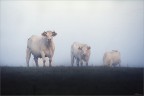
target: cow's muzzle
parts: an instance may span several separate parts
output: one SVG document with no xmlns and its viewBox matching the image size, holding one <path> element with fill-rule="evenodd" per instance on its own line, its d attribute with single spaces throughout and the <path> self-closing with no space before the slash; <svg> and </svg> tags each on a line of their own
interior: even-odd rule
<svg viewBox="0 0 144 96">
<path fill-rule="evenodd" d="M 48 41 L 51 41 L 51 39 L 48 39 Z"/>
</svg>

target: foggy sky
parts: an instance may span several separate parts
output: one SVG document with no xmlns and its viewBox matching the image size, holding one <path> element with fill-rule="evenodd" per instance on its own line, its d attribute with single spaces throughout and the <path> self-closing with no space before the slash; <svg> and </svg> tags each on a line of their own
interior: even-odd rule
<svg viewBox="0 0 144 96">
<path fill-rule="evenodd" d="M 121 56 L 122 66 L 136 67 L 142 67 L 144 63 L 144 27 L 143 29 L 144 23 L 144 1 L 142 0 L 110 1 L 112 0 L 104 1 L 24 1 L 6 1 L 2 0 L 4 1 L 0 1 L 0 66 L 26 66 L 26 61 L 25 59 L 26 55 L 27 39 L 32 35 L 40 35 L 43 31 L 54 30 L 59 34 L 54 38 L 55 46 L 56 47 L 53 59 L 53 65 L 56 66 L 64 65 L 69 66 L 70 64 L 70 48 L 72 43 L 76 41 L 87 44 L 91 47 L 91 54 L 90 58 L 89 65 L 97 66 L 102 65 L 102 61 L 103 55 L 105 51 L 114 50 L 118 50 L 121 52 Z M 31 55 L 30 66 L 35 66 L 33 59 Z"/>
</svg>

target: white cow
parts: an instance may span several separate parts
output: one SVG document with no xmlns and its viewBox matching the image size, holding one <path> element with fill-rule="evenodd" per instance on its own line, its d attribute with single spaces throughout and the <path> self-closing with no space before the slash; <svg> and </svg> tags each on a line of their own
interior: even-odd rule
<svg viewBox="0 0 144 96">
<path fill-rule="evenodd" d="M 103 62 L 105 66 L 110 66 L 110 67 L 118 65 L 120 66 L 121 61 L 121 57 L 120 52 L 116 50 L 113 50 L 109 52 L 105 52 L 103 58 Z"/>
<path fill-rule="evenodd" d="M 71 47 L 71 61 L 72 67 L 74 63 L 74 59 L 76 59 L 77 66 L 79 66 L 79 61 L 82 67 L 83 63 L 84 60 L 86 62 L 86 66 L 88 66 L 89 58 L 90 58 L 91 50 L 90 51 L 91 47 L 86 44 L 82 44 L 77 42 L 74 42 Z"/>
<path fill-rule="evenodd" d="M 45 57 L 48 57 L 49 59 L 49 66 L 51 66 L 52 58 L 54 54 L 55 48 L 55 46 L 53 41 L 53 37 L 57 35 L 57 34 L 56 32 L 48 31 L 47 32 L 43 32 L 40 36 L 33 35 L 28 39 L 27 43 L 26 58 L 27 65 L 29 68 L 29 61 L 32 53 L 33 57 L 34 55 L 34 60 L 36 64 L 37 68 L 38 66 L 38 58 L 42 58 L 43 59 L 43 63 L 45 67 L 45 61 L 46 63 Z"/>
</svg>

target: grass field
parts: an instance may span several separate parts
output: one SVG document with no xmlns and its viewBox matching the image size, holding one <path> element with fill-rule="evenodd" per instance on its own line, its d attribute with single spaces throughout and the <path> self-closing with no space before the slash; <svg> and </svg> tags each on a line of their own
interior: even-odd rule
<svg viewBox="0 0 144 96">
<path fill-rule="evenodd" d="M 27 95 L 36 95 L 34 94 L 41 95 L 53 95 L 51 94 L 58 95 L 76 95 L 74 94 L 83 95 L 94 95 L 92 94 L 101 95 L 126 95 L 143 94 L 143 76 L 144 76 L 143 72 L 143 68 L 121 68 L 95 67 L 50 67 L 52 68 L 46 67 L 47 68 L 39 67 L 41 68 L 32 67 L 28 68 L 24 67 L 0 67 L 1 73 L 1 94 L 4 95 L 19 95 L 23 94 Z"/>
</svg>

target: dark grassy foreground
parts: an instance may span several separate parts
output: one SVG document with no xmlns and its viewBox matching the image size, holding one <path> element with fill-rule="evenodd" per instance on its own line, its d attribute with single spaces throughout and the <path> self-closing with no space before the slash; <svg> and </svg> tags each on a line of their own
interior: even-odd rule
<svg viewBox="0 0 144 96">
<path fill-rule="evenodd" d="M 143 72 L 143 68 L 117 68 L 97 67 L 79 67 L 81 68 L 75 67 L 54 67 L 48 68 L 50 67 L 44 68 L 37 68 L 11 67 L 1 67 L 1 94 L 4 95 L 9 95 L 16 94 L 14 95 L 27 94 L 31 95 L 34 94 L 42 95 L 49 94 L 56 94 L 54 95 L 61 94 L 70 94 L 72 95 L 77 94 L 86 95 L 90 94 L 115 95 L 126 95 L 143 94 L 143 76 L 144 76 Z"/>
</svg>

